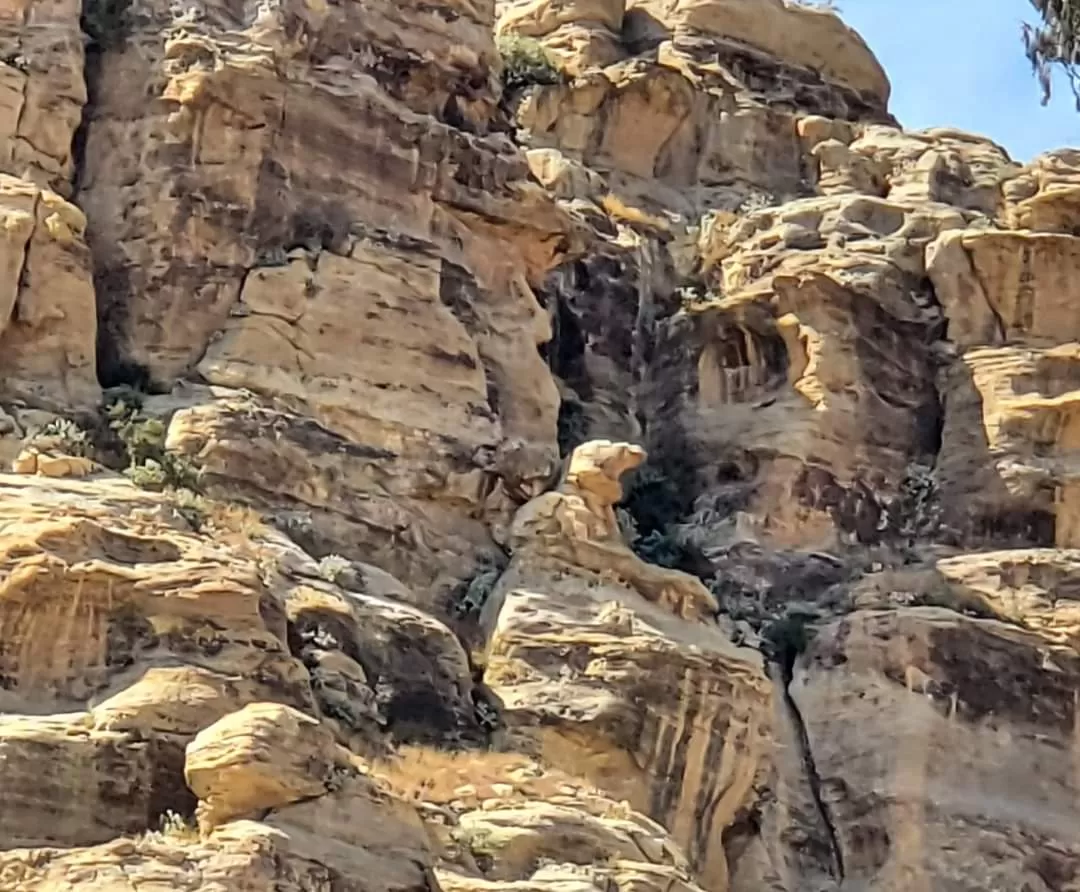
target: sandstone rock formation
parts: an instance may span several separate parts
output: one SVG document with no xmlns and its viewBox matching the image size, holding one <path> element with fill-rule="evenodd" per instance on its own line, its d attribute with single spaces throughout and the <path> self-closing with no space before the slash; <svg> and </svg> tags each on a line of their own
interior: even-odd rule
<svg viewBox="0 0 1080 892">
<path fill-rule="evenodd" d="M 990 140 L 947 129 L 907 133 L 888 114 L 889 81 L 871 52 L 834 12 L 790 0 L 275 0 L 263 4 L 32 2 L 8 10 L 0 34 L 0 464 L 0 582 L 0 890 L 228 889 L 273 892 L 821 892 L 852 889 L 1067 892 L 1080 875 L 1076 705 L 1080 674 L 1080 466 L 1077 461 L 1080 152 L 1063 148 L 1021 166 Z"/>
<path fill-rule="evenodd" d="M 4 235 L 2 248 L 3 290 L 0 304 L 0 394 L 7 400 L 25 400 L 34 405 L 68 411 L 94 408 L 101 397 L 95 366 L 95 311 L 90 256 L 84 241 L 86 220 L 82 212 L 55 193 L 14 177 L 0 175 L 0 208 Z"/>
<path fill-rule="evenodd" d="M 644 460 L 644 451 L 629 444 L 594 441 L 574 449 L 558 487 L 519 509 L 511 533 L 513 557 L 484 609 L 487 643 L 485 680 L 503 704 L 509 728 L 527 738 L 556 764 L 574 765 L 581 774 L 668 826 L 707 888 L 726 885 L 727 871 L 721 836 L 749 795 L 768 737 L 769 688 L 758 653 L 733 646 L 727 632 L 712 624 L 718 604 L 699 579 L 680 571 L 650 566 L 621 542 L 612 505 L 621 498 L 620 476 Z"/>
<path fill-rule="evenodd" d="M 698 578 L 677 570 L 656 567 L 640 559 L 623 541 L 613 506 L 623 499 L 620 477 L 646 459 L 644 450 L 631 444 L 598 440 L 577 447 L 566 462 L 566 469 L 556 489 L 535 498 L 518 511 L 511 526 L 509 544 L 515 554 L 538 560 L 549 559 L 600 577 L 614 577 L 647 599 L 688 620 L 715 616 L 719 608 L 716 598 Z"/>
<path fill-rule="evenodd" d="M 25 179 L 41 188 L 47 187 L 66 197 L 70 196 L 75 170 L 75 137 L 87 98 L 84 45 L 86 37 L 80 26 L 80 4 L 71 0 L 52 2 L 27 1 L 6 8 L 0 39 L 3 48 L 0 66 L 0 106 L 3 118 L 0 139 L 0 170 Z"/>
</svg>

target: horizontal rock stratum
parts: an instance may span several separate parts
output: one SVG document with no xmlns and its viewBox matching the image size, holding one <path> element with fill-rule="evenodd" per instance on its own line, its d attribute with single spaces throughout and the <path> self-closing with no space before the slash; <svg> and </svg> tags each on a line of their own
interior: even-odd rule
<svg viewBox="0 0 1080 892">
<path fill-rule="evenodd" d="M 28 1 L 8 8 L 0 28 L 0 868 L 1 892 L 986 892 L 1066 892 L 1080 887 L 1080 315 L 1080 151 L 1061 149 L 1020 166 L 993 142 L 954 130 L 904 131 L 888 112 L 889 80 L 867 45 L 831 9 L 782 0 L 281 0 L 249 5 Z"/>
</svg>

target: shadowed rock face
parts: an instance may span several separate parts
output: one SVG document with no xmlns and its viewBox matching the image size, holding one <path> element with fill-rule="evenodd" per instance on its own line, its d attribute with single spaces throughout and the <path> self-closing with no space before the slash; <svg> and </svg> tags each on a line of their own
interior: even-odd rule
<svg viewBox="0 0 1080 892">
<path fill-rule="evenodd" d="M 128 5 L 26 2 L 0 15 L 0 868 L 0 890 L 230 889 L 263 892 L 834 892 L 838 889 L 1067 892 L 1080 877 L 1076 761 L 1080 568 L 1077 470 L 1079 153 L 1062 149 L 1019 167 L 993 142 L 952 130 L 903 133 L 888 114 L 889 82 L 867 47 L 834 13 L 780 0 L 369 0 L 175 4 L 135 0 Z"/>
</svg>

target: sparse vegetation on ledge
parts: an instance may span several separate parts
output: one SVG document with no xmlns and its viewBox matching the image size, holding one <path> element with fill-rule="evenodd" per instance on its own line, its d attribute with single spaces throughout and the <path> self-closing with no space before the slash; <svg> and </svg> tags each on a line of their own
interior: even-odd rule
<svg viewBox="0 0 1080 892">
<path fill-rule="evenodd" d="M 561 73 L 550 55 L 540 42 L 532 38 L 515 35 L 509 35 L 498 38 L 497 45 L 503 64 L 502 80 L 505 89 L 511 91 L 531 86 L 558 83 L 562 78 Z"/>
<path fill-rule="evenodd" d="M 126 450 L 128 463 L 125 473 L 135 484 L 145 489 L 160 490 L 168 488 L 198 490 L 198 469 L 187 457 L 167 451 L 165 447 L 167 428 L 162 420 L 144 416 L 135 400 L 120 398 L 108 405 L 105 410 L 109 428 L 119 439 Z"/>
</svg>

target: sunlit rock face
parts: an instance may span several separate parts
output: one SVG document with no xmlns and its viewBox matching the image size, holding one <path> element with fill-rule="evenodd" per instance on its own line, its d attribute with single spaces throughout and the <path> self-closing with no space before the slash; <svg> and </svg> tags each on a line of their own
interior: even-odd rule
<svg viewBox="0 0 1080 892">
<path fill-rule="evenodd" d="M 1080 545 L 1077 403 L 1080 154 L 1064 148 L 1019 166 L 993 141 L 949 129 L 905 133 L 888 114 L 889 81 L 871 52 L 834 12 L 783 0 L 363 0 L 179 5 L 136 0 L 127 5 L 29 2 L 0 14 L 0 842 L 0 890 L 231 889 L 262 892 L 837 892 L 841 889 L 1066 892 L 1080 876 L 1076 766 Z"/>
</svg>

